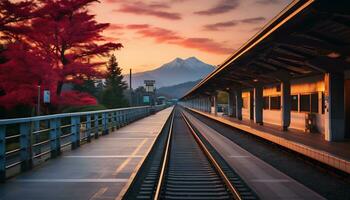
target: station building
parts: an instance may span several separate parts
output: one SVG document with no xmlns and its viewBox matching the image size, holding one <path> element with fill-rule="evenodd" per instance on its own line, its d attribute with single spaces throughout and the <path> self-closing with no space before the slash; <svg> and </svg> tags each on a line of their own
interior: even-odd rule
<svg viewBox="0 0 350 200">
<path fill-rule="evenodd" d="M 217 91 L 226 91 L 228 98 L 227 110 L 222 114 L 239 120 L 264 126 L 273 126 L 278 128 L 282 131 L 294 130 L 319 134 L 327 141 L 344 141 L 350 137 L 350 2 L 339 0 L 332 1 L 324 0 L 295 0 L 282 11 L 254 36 L 210 74 L 184 96 L 181 100 L 184 105 L 206 112 L 217 114 Z"/>
</svg>

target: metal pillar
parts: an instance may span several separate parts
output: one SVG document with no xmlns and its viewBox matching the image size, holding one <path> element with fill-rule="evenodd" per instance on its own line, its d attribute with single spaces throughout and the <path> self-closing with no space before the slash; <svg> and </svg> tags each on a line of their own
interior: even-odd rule
<svg viewBox="0 0 350 200">
<path fill-rule="evenodd" d="M 343 140 L 345 136 L 345 111 L 344 113 L 345 108 L 344 103 L 345 105 L 344 98 L 344 75 L 335 73 L 326 73 L 325 76 L 325 140 L 330 141 L 336 141 Z"/>
<path fill-rule="evenodd" d="M 217 95 L 215 94 L 212 96 L 213 100 L 213 114 L 217 115 Z"/>
<path fill-rule="evenodd" d="M 282 129 L 283 131 L 287 131 L 291 121 L 291 86 L 289 81 L 283 81 L 281 84 L 281 111 L 282 119 L 281 123 Z"/>
<path fill-rule="evenodd" d="M 229 91 L 228 92 L 228 116 L 233 117 L 235 116 L 235 95 L 233 91 L 231 90 Z"/>
<path fill-rule="evenodd" d="M 253 93 L 254 91 L 254 122 L 258 124 L 263 124 L 263 88 L 261 86 L 257 86 L 256 88 L 255 86 Z"/>
<path fill-rule="evenodd" d="M 242 112 L 243 102 L 242 95 L 242 91 L 241 89 L 237 89 L 235 93 L 236 101 L 236 117 L 238 120 L 242 120 Z"/>
<path fill-rule="evenodd" d="M 200 103 L 201 111 L 204 112 L 204 99 L 202 96 L 200 99 Z"/>
</svg>

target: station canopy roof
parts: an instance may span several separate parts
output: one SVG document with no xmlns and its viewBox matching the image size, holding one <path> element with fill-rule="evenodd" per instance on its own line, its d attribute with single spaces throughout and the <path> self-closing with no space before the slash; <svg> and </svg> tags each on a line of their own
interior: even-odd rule
<svg viewBox="0 0 350 200">
<path fill-rule="evenodd" d="M 295 0 L 284 9 L 259 32 L 249 40 L 239 49 L 235 52 L 216 69 L 188 92 L 183 98 L 190 98 L 197 95 L 209 94 L 216 90 L 227 90 L 231 88 L 252 88 L 257 85 L 265 85 L 278 83 L 282 81 L 325 73 L 342 73 L 346 70 L 350 69 L 350 0 Z"/>
</svg>

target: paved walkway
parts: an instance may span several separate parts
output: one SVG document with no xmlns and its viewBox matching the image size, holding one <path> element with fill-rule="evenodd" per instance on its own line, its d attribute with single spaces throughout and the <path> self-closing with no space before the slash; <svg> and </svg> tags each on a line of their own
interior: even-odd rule
<svg viewBox="0 0 350 200">
<path fill-rule="evenodd" d="M 262 126 L 256 124 L 249 121 L 241 121 L 231 117 L 216 115 L 188 108 L 191 110 L 215 120 L 244 131 L 265 139 L 300 153 L 343 171 L 349 173 L 350 173 L 350 141 L 340 142 L 328 142 L 324 140 L 321 134 L 304 133 L 304 132 L 294 130 L 290 130 L 285 132 L 279 130 L 277 126 L 269 125 L 266 124 Z"/>
<path fill-rule="evenodd" d="M 55 199 L 70 199 L 74 200 L 83 199 L 115 199 L 129 180 L 135 173 L 157 137 L 171 112 L 172 108 L 168 108 L 151 116 L 144 118 L 107 135 L 82 146 L 82 147 L 73 151 L 66 152 L 56 159 L 50 160 L 28 172 L 9 180 L 4 184 L 0 186 L 0 200 L 24 199 L 28 200 Z"/>
</svg>

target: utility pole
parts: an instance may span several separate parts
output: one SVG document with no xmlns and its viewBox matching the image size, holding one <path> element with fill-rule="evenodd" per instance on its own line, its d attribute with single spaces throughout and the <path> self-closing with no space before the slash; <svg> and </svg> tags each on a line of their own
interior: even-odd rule
<svg viewBox="0 0 350 200">
<path fill-rule="evenodd" d="M 132 97 L 132 70 L 130 67 L 129 78 L 129 84 L 130 98 L 130 106 L 131 108 L 133 103 L 132 100 L 133 100 Z"/>
<path fill-rule="evenodd" d="M 38 84 L 38 90 L 37 105 L 37 116 L 41 115 L 40 114 L 40 104 L 41 90 L 41 86 L 42 85 Z"/>
</svg>

